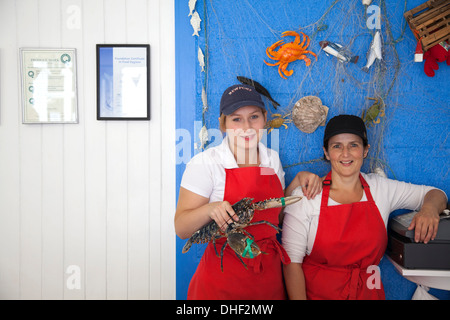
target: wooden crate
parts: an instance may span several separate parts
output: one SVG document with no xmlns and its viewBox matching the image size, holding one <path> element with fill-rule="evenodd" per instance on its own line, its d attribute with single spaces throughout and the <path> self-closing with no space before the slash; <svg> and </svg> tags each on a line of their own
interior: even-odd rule
<svg viewBox="0 0 450 320">
<path fill-rule="evenodd" d="M 415 8 L 404 13 L 404 16 L 414 34 L 419 41 L 420 38 L 424 52 L 425 51 L 443 41 L 450 41 L 450 0 L 431 0 Z"/>
</svg>

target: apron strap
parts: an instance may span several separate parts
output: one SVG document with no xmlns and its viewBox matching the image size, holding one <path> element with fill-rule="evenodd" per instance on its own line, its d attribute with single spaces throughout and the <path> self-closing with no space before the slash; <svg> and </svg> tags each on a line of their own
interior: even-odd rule
<svg viewBox="0 0 450 320">
<path fill-rule="evenodd" d="M 289 264 L 291 262 L 289 257 L 287 253 L 280 243 L 277 241 L 276 237 L 271 237 L 273 238 L 268 238 L 257 241 L 258 246 L 259 246 L 262 252 L 267 252 L 267 249 L 271 247 L 275 249 L 282 263 L 285 265 Z M 252 267 L 255 273 L 262 273 L 262 259 L 265 254 L 261 254 L 253 259 L 248 259 L 248 258 L 244 260 L 249 267 Z"/>
<path fill-rule="evenodd" d="M 322 196 L 321 203 L 321 207 L 327 207 L 328 205 L 328 201 L 331 183 L 331 171 L 330 171 L 323 182 Z"/>
<path fill-rule="evenodd" d="M 345 285 L 345 286 L 340 294 L 342 298 L 346 299 L 355 300 L 357 296 L 358 289 L 364 285 L 365 278 L 367 278 L 367 268 L 362 268 L 356 265 L 348 266 L 337 266 L 325 265 L 315 261 L 309 257 L 304 260 L 304 263 L 309 264 L 317 268 L 325 269 L 329 272 L 335 272 L 338 274 L 345 273 L 349 275 L 349 281 Z"/>
<path fill-rule="evenodd" d="M 360 180 L 364 189 L 364 191 L 366 195 L 368 201 L 370 202 L 374 202 L 373 198 L 370 191 L 370 187 L 366 181 L 360 173 Z"/>
<path fill-rule="evenodd" d="M 357 296 L 357 292 L 358 288 L 362 285 L 361 273 L 367 269 L 361 269 L 357 267 L 353 267 L 355 268 L 350 269 L 351 274 L 350 279 L 342 293 L 349 298 L 351 300 L 355 300 Z"/>
</svg>

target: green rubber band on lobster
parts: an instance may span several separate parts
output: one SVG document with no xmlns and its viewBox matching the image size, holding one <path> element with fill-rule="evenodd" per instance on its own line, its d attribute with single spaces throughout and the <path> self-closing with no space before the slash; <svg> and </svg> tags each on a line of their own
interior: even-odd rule
<svg viewBox="0 0 450 320">
<path fill-rule="evenodd" d="M 247 245 L 243 253 L 243 257 L 244 257 L 249 253 L 250 258 L 254 258 L 251 248 L 251 244 L 255 241 L 249 238 L 246 239 Z"/>
<path fill-rule="evenodd" d="M 284 208 L 285 205 L 285 198 L 283 197 L 279 198 L 281 199 L 281 203 Z"/>
</svg>

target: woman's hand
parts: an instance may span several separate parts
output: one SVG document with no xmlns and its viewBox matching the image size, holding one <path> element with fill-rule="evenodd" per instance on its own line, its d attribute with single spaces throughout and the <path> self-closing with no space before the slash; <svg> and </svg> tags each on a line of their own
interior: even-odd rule
<svg viewBox="0 0 450 320">
<path fill-rule="evenodd" d="M 303 193 L 307 199 L 311 199 L 321 192 L 323 179 L 317 175 L 306 171 L 302 171 L 297 174 L 296 178 L 298 179 L 303 192 Z"/>
<path fill-rule="evenodd" d="M 321 192 L 322 188 L 322 183 L 324 179 L 312 173 L 305 171 L 301 171 L 296 175 L 288 187 L 286 188 L 285 193 L 286 196 L 290 196 L 295 188 L 300 186 L 304 195 L 307 199 L 311 199 Z"/>
<path fill-rule="evenodd" d="M 430 190 L 425 196 L 423 204 L 421 209 L 413 218 L 408 230 L 412 230 L 415 229 L 415 241 L 427 243 L 431 240 L 435 239 L 438 230 L 439 220 L 440 220 L 439 215 L 446 207 L 447 203 L 447 198 L 445 194 L 441 191 L 437 189 Z"/>
<path fill-rule="evenodd" d="M 439 215 L 435 210 L 431 210 L 427 207 L 423 207 L 413 218 L 408 230 L 412 230 L 415 229 L 415 242 L 422 242 L 427 243 L 435 238 L 438 230 L 439 219 Z"/>
<path fill-rule="evenodd" d="M 228 201 L 221 201 L 217 202 L 213 202 L 209 204 L 211 208 L 209 215 L 211 219 L 215 221 L 221 229 L 223 231 L 225 231 L 228 225 L 233 222 L 239 221 L 239 219 L 231 205 Z"/>
<path fill-rule="evenodd" d="M 227 228 L 228 224 L 234 221 L 240 221 L 229 202 L 225 201 L 213 202 L 209 203 L 209 198 L 203 197 L 188 190 L 180 186 L 180 190 L 178 202 L 174 220 L 176 234 L 182 239 L 186 239 L 192 236 L 192 234 L 213 220 L 224 230 Z"/>
</svg>

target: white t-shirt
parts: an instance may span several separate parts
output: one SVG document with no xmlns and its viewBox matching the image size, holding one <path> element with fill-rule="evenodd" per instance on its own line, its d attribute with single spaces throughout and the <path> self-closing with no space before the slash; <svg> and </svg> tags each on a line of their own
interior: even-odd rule
<svg viewBox="0 0 450 320">
<path fill-rule="evenodd" d="M 208 149 L 196 155 L 187 163 L 180 186 L 203 197 L 209 198 L 209 202 L 223 201 L 225 188 L 225 182 L 226 176 L 225 169 L 238 168 L 238 165 L 229 147 L 227 137 L 225 137 L 220 145 Z M 265 168 L 272 168 L 277 175 L 284 190 L 285 186 L 284 172 L 277 152 L 266 147 L 263 143 L 259 142 L 258 146 L 260 159 L 260 167 Z"/>
<path fill-rule="evenodd" d="M 283 223 L 282 234 L 282 244 L 291 259 L 293 263 L 302 263 L 305 255 L 309 255 L 312 251 L 318 227 L 322 194 L 322 191 L 313 199 L 309 200 L 305 197 L 300 201 L 284 208 L 285 215 Z M 369 185 L 372 196 L 379 210 L 386 227 L 390 213 L 399 209 L 419 210 L 422 206 L 424 197 L 428 191 L 436 188 L 428 186 L 418 185 L 385 178 L 375 174 L 361 174 Z M 303 196 L 301 188 L 296 188 L 291 195 L 298 195 Z M 329 197 L 328 202 L 328 206 L 340 205 Z M 368 201 L 365 193 L 360 201 Z"/>
</svg>

